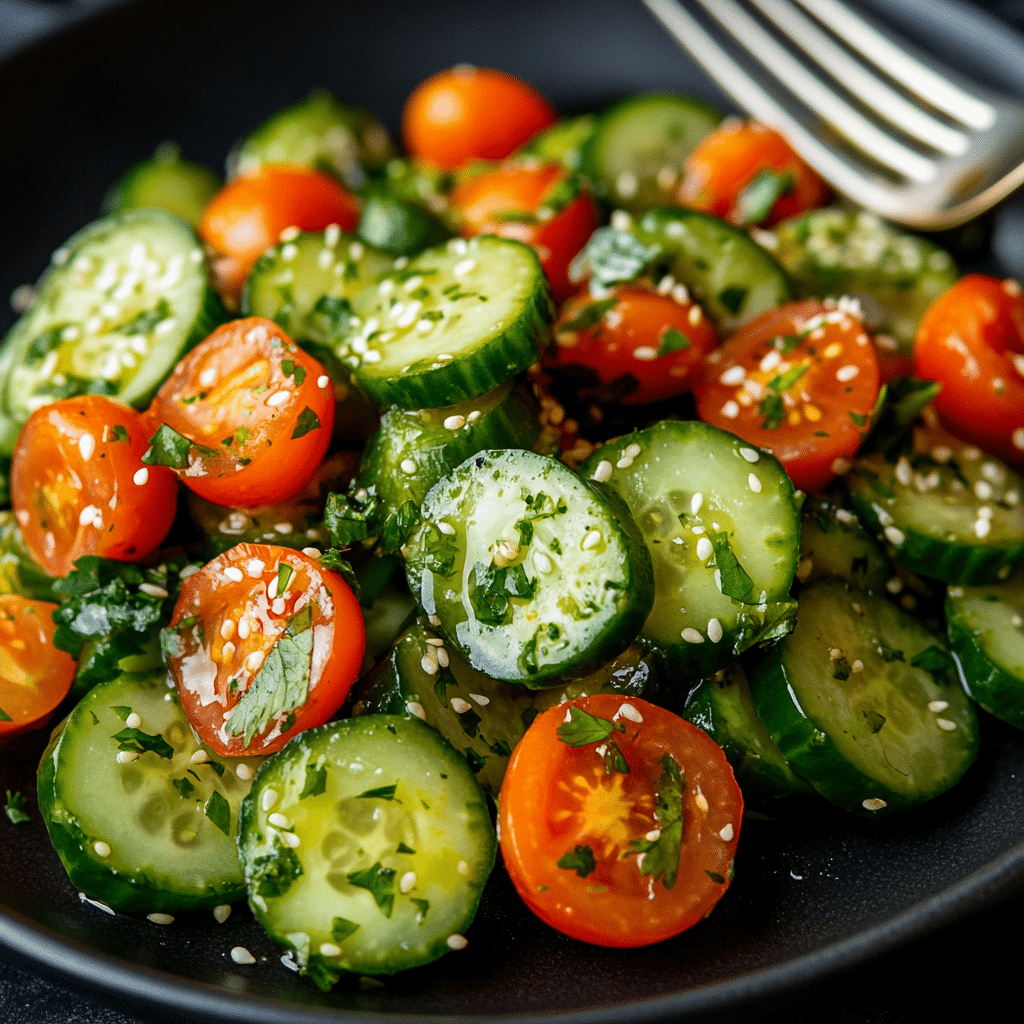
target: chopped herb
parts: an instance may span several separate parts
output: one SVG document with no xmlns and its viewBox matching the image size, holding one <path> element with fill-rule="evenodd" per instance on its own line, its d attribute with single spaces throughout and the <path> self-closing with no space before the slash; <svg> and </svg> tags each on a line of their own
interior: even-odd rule
<svg viewBox="0 0 1024 1024">
<path fill-rule="evenodd" d="M 570 721 L 560 725 L 556 731 L 561 741 L 575 748 L 602 742 L 610 736 L 614 730 L 625 731 L 625 726 L 621 723 L 615 723 L 609 720 L 593 716 L 575 705 L 569 705 Z"/>
<path fill-rule="evenodd" d="M 865 718 L 873 734 L 877 734 L 885 724 L 886 720 L 884 716 L 877 712 L 871 709 L 864 711 Z"/>
<path fill-rule="evenodd" d="M 34 337 L 27 347 L 25 358 L 28 365 L 35 365 L 42 362 L 49 353 L 60 346 L 62 333 L 68 324 L 59 324 Z"/>
<path fill-rule="evenodd" d="M 294 573 L 293 567 L 284 561 L 280 561 L 278 566 L 277 587 L 277 592 L 279 596 L 284 594 L 291 579 Z"/>
<path fill-rule="evenodd" d="M 744 226 L 756 224 L 767 218 L 778 199 L 792 192 L 795 182 L 794 174 L 790 171 L 779 172 L 768 168 L 761 170 L 751 182 L 740 191 L 736 198 L 735 213 L 735 223 Z"/>
<path fill-rule="evenodd" d="M 428 900 L 414 897 L 410 897 L 410 900 L 417 909 L 417 918 L 421 923 L 425 918 L 430 905 Z"/>
<path fill-rule="evenodd" d="M 202 763 L 208 766 L 218 777 L 222 777 L 225 771 L 225 767 L 221 762 L 211 759 L 209 759 Z"/>
<path fill-rule="evenodd" d="M 7 817 L 12 824 L 18 824 L 27 822 L 31 820 L 30 815 L 27 813 L 24 799 L 20 792 L 13 792 L 7 789 L 6 794 L 5 812 Z"/>
<path fill-rule="evenodd" d="M 488 757 L 480 754 L 471 747 L 463 748 L 462 753 L 474 774 L 479 773 L 485 765 Z"/>
<path fill-rule="evenodd" d="M 129 336 L 146 336 L 155 328 L 157 324 L 171 316 L 170 307 L 166 299 L 161 299 L 156 306 L 151 309 L 141 312 L 117 328 L 117 332 Z"/>
<path fill-rule="evenodd" d="M 110 432 L 112 442 L 126 442 L 130 441 L 127 429 L 122 425 L 113 425 Z"/>
<path fill-rule="evenodd" d="M 725 884 L 726 878 L 719 873 L 706 869 L 705 873 L 711 880 L 717 884 Z"/>
<path fill-rule="evenodd" d="M 835 680 L 843 681 L 849 678 L 852 670 L 849 661 L 845 656 L 840 656 L 832 661 L 832 675 Z"/>
<path fill-rule="evenodd" d="M 749 289 L 741 286 L 731 286 L 722 290 L 718 296 L 719 301 L 726 310 L 733 315 L 737 314 L 742 307 L 747 297 Z"/>
<path fill-rule="evenodd" d="M 332 923 L 331 935 L 333 940 L 338 943 L 342 943 L 359 929 L 361 925 L 341 917 L 334 917 Z"/>
<path fill-rule="evenodd" d="M 773 346 L 776 350 L 782 354 L 788 354 L 797 348 L 804 339 L 799 335 L 780 335 L 774 339 Z"/>
<path fill-rule="evenodd" d="M 397 783 L 391 785 L 376 788 L 365 791 L 357 795 L 356 799 L 371 799 L 375 798 L 402 803 L 394 797 L 397 789 Z"/>
<path fill-rule="evenodd" d="M 473 570 L 473 582 L 469 592 L 470 602 L 480 622 L 493 626 L 505 625 L 510 619 L 512 612 L 508 597 L 531 598 L 537 593 L 538 579 L 529 579 L 522 564 L 504 567 L 489 566 L 477 561 Z"/>
<path fill-rule="evenodd" d="M 111 706 L 110 710 L 116 714 L 123 722 L 127 722 L 127 718 L 133 713 L 133 709 L 128 706 Z"/>
<path fill-rule="evenodd" d="M 542 197 L 538 204 L 538 209 L 547 208 L 556 213 L 562 210 L 580 195 L 580 182 L 577 177 L 570 175 L 554 183 Z"/>
<path fill-rule="evenodd" d="M 910 665 L 942 679 L 956 678 L 956 664 L 950 653 L 938 646 L 933 644 L 916 655 L 911 660 Z"/>
<path fill-rule="evenodd" d="M 623 774 L 631 774 L 630 768 L 617 744 L 613 741 L 609 741 L 605 750 L 604 759 L 605 774 L 609 775 L 615 772 Z"/>
<path fill-rule="evenodd" d="M 586 303 L 570 319 L 559 325 L 558 330 L 577 331 L 592 327 L 599 323 L 607 312 L 615 307 L 619 300 L 617 296 L 612 295 L 606 298 Z"/>
<path fill-rule="evenodd" d="M 396 509 L 391 512 L 384 521 L 378 536 L 378 548 L 381 554 L 394 554 L 399 552 L 421 520 L 419 506 L 411 499 L 407 499 Z"/>
<path fill-rule="evenodd" d="M 306 378 L 307 372 L 303 366 L 290 359 L 281 361 L 281 369 L 284 375 L 293 377 L 296 386 L 301 386 Z"/>
<path fill-rule="evenodd" d="M 753 587 L 753 582 L 736 557 L 731 547 L 726 531 L 716 532 L 713 528 L 708 530 L 708 536 L 713 548 L 716 566 L 720 573 L 722 594 L 742 602 L 746 601 Z"/>
<path fill-rule="evenodd" d="M 291 438 L 296 439 L 302 437 L 321 426 L 319 419 L 313 410 L 306 406 L 300 413 L 297 419 Z"/>
<path fill-rule="evenodd" d="M 593 233 L 584 250 L 584 258 L 591 271 L 593 279 L 602 285 L 637 279 L 660 252 L 660 247 L 646 245 L 631 232 L 604 226 Z"/>
<path fill-rule="evenodd" d="M 397 853 L 409 854 L 414 855 L 416 852 L 416 850 L 408 846 L 404 842 L 400 842 L 396 850 Z"/>
<path fill-rule="evenodd" d="M 629 850 L 624 856 L 634 853 L 645 854 L 640 869 L 642 875 L 660 877 L 665 888 L 671 890 L 676 882 L 680 857 L 683 825 L 683 777 L 678 764 L 670 754 L 664 753 L 661 758 L 662 775 L 655 792 L 655 814 L 659 831 L 658 838 L 653 840 L 645 838 L 631 840 Z"/>
<path fill-rule="evenodd" d="M 174 750 L 160 734 L 151 735 L 134 728 L 125 728 L 111 737 L 118 742 L 118 750 L 123 751 L 129 751 L 141 754 L 147 751 L 151 751 L 160 757 L 170 759 L 174 757 Z"/>
<path fill-rule="evenodd" d="M 669 326 L 662 331 L 656 356 L 660 358 L 674 352 L 688 349 L 691 345 L 690 339 L 675 327 Z"/>
<path fill-rule="evenodd" d="M 183 777 L 180 779 L 173 779 L 172 783 L 182 799 L 187 799 L 195 789 L 194 784 L 187 778 Z"/>
<path fill-rule="evenodd" d="M 284 846 L 277 839 L 274 851 L 254 859 L 250 884 L 255 889 L 255 894 L 264 897 L 278 897 L 284 895 L 291 886 L 294 880 L 304 874 L 301 862 L 293 850 Z"/>
<path fill-rule="evenodd" d="M 381 910 L 386 918 L 391 918 L 394 902 L 394 880 L 395 870 L 388 868 L 383 868 L 378 860 L 373 866 L 358 872 L 351 873 L 346 876 L 348 883 L 354 886 L 365 889 L 370 892 L 376 904 Z"/>
<path fill-rule="evenodd" d="M 307 764 L 305 770 L 305 780 L 303 788 L 299 796 L 300 800 L 310 796 L 317 796 L 322 794 L 326 791 L 327 765 L 316 767 L 312 764 Z"/>
<path fill-rule="evenodd" d="M 184 469 L 188 467 L 190 450 L 194 447 L 202 458 L 217 458 L 217 452 L 213 449 L 196 444 L 164 423 L 148 442 L 150 446 L 140 460 L 147 465 L 159 465 L 177 469 Z"/>
<path fill-rule="evenodd" d="M 772 391 L 780 394 L 788 390 L 792 387 L 802 378 L 809 368 L 811 364 L 799 364 L 778 375 L 767 383 L 767 387 Z"/>
<path fill-rule="evenodd" d="M 230 838 L 230 806 L 227 800 L 218 790 L 214 790 L 204 808 L 205 815 L 221 832 Z"/>
<path fill-rule="evenodd" d="M 563 869 L 574 870 L 580 878 L 585 878 L 595 870 L 596 864 L 592 849 L 589 845 L 578 845 L 570 852 L 565 854 L 556 862 L 556 866 Z"/>
<path fill-rule="evenodd" d="M 769 392 L 760 402 L 757 409 L 757 414 L 764 417 L 760 428 L 767 430 L 779 429 L 785 417 L 785 411 L 783 401 L 780 394 Z"/>
<path fill-rule="evenodd" d="M 862 427 L 867 423 L 869 418 L 867 414 L 860 414 L 856 413 L 852 410 L 848 410 L 848 415 L 855 426 Z"/>
<path fill-rule="evenodd" d="M 324 516 L 324 521 L 334 545 L 340 548 L 345 548 L 366 538 L 369 534 L 367 511 L 355 499 L 340 493 L 328 493 Z"/>
<path fill-rule="evenodd" d="M 352 307 L 348 299 L 324 295 L 318 300 L 313 308 L 313 314 L 322 322 L 327 341 L 333 343 L 341 341 L 350 331 L 354 317 Z"/>
<path fill-rule="evenodd" d="M 14 720 L 3 708 L 0 708 L 0 722 L 9 722 Z"/>
<path fill-rule="evenodd" d="M 904 655 L 903 651 L 891 648 L 881 642 L 877 642 L 876 645 L 877 652 L 886 663 L 890 663 L 894 661 L 905 661 Z"/>
</svg>

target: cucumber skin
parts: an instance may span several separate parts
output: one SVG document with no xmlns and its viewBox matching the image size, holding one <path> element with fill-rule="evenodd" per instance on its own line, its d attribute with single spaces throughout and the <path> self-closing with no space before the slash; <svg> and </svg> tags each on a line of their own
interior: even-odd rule
<svg viewBox="0 0 1024 1024">
<path fill-rule="evenodd" d="M 952 599 L 947 598 L 945 606 L 948 632 L 963 684 L 969 695 L 977 704 L 992 715 L 1017 728 L 1024 729 L 1024 681 L 1001 668 L 988 657 L 974 631 L 965 626 L 957 614 Z"/>
</svg>

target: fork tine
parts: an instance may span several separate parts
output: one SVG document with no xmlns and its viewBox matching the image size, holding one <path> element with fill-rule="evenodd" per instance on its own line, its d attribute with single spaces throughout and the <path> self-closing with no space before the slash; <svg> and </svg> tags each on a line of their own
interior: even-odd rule
<svg viewBox="0 0 1024 1024">
<path fill-rule="evenodd" d="M 868 70 L 800 11 L 784 0 L 749 0 L 766 18 L 780 29 L 831 77 L 859 99 L 877 115 L 900 129 L 909 136 L 944 153 L 955 156 L 963 154 L 969 145 L 966 135 L 931 116 L 909 101 Z"/>
<path fill-rule="evenodd" d="M 751 57 L 763 65 L 771 77 L 783 84 L 799 101 L 832 127 L 835 132 L 878 163 L 915 182 L 924 183 L 934 179 L 936 171 L 934 162 L 894 139 L 839 96 L 811 72 L 732 0 L 696 0 L 722 26 Z"/>
<path fill-rule="evenodd" d="M 837 0 L 797 0 L 800 4 L 826 25 L 849 46 L 929 104 L 978 131 L 989 129 L 996 120 L 996 111 L 991 105 L 957 85 L 909 53 Z"/>
</svg>

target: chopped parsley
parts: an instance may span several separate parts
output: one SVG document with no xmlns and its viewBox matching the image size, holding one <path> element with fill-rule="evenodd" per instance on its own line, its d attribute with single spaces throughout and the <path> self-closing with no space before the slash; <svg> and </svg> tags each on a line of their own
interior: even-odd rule
<svg viewBox="0 0 1024 1024">
<path fill-rule="evenodd" d="M 580 878 L 585 878 L 595 870 L 596 864 L 592 849 L 589 845 L 576 845 L 573 850 L 565 854 L 556 862 L 556 866 L 563 869 L 574 870 Z"/>
<path fill-rule="evenodd" d="M 321 426 L 319 419 L 313 410 L 306 406 L 300 413 L 297 419 L 295 427 L 291 436 L 292 439 L 300 438 Z"/>
<path fill-rule="evenodd" d="M 214 789 L 204 808 L 205 815 L 221 832 L 230 838 L 230 805 L 224 796 L 218 791 Z"/>
<path fill-rule="evenodd" d="M 141 754 L 148 751 L 154 753 L 163 758 L 172 759 L 174 755 L 174 750 L 160 734 L 152 735 L 135 728 L 125 728 L 112 736 L 118 743 L 118 750 L 132 752 Z"/>
<path fill-rule="evenodd" d="M 394 889 L 394 880 L 395 870 L 388 868 L 383 868 L 379 861 L 370 867 L 361 871 L 352 873 L 346 876 L 348 882 L 353 886 L 369 891 L 378 907 L 383 913 L 386 918 L 390 918 L 393 910 L 395 896 Z"/>
<path fill-rule="evenodd" d="M 692 346 L 689 338 L 675 327 L 667 326 L 661 334 L 657 351 L 658 358 L 678 351 L 683 351 Z"/>
<path fill-rule="evenodd" d="M 556 732 L 562 741 L 572 747 L 576 748 L 605 741 L 615 730 L 625 732 L 624 724 L 593 716 L 575 705 L 569 705 L 569 721 L 564 723 L 557 728 Z"/>
<path fill-rule="evenodd" d="M 7 789 L 6 794 L 5 812 L 7 817 L 12 824 L 19 824 L 27 822 L 31 820 L 30 816 L 26 811 L 24 799 L 20 792 L 13 792 Z"/>
<path fill-rule="evenodd" d="M 676 883 L 681 850 L 683 823 L 683 777 L 678 764 L 669 753 L 664 753 L 660 759 L 662 774 L 655 792 L 655 816 L 658 827 L 658 836 L 654 839 L 643 838 L 631 840 L 629 849 L 625 855 L 635 853 L 644 855 L 639 868 L 643 876 L 661 877 L 664 888 L 671 890 Z"/>
</svg>

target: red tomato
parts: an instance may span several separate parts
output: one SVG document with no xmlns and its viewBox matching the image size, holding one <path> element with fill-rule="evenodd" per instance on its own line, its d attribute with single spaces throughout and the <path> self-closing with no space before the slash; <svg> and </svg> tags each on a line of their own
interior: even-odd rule
<svg viewBox="0 0 1024 1024">
<path fill-rule="evenodd" d="M 536 718 L 512 755 L 501 789 L 499 807 L 501 849 L 507 869 L 522 898 L 542 920 L 573 938 L 604 946 L 636 947 L 664 940 L 694 925 L 711 911 L 730 883 L 744 800 L 722 751 L 704 732 L 674 714 L 642 700 L 610 693 L 575 699 L 545 711 Z"/>
<path fill-rule="evenodd" d="M 581 396 L 614 400 L 622 404 L 639 404 L 661 400 L 691 390 L 691 371 L 718 343 L 716 331 L 699 306 L 679 286 L 665 294 L 640 285 L 627 285 L 616 288 L 606 299 L 594 300 L 586 290 L 567 303 L 554 329 L 557 348 L 553 356 L 545 354 L 544 365 L 555 374 L 568 368 L 585 368 L 597 376 L 597 386 L 580 386 Z"/>
<path fill-rule="evenodd" d="M 344 231 L 354 230 L 361 212 L 358 200 L 330 175 L 319 171 L 295 167 L 268 165 L 228 183 L 209 202 L 200 219 L 199 234 L 212 251 L 214 272 L 219 289 L 231 307 L 236 308 L 247 275 L 260 255 L 280 240 L 282 232 L 291 227 L 305 231 L 319 231 L 335 223 Z"/>
<path fill-rule="evenodd" d="M 239 544 L 185 579 L 164 641 L 169 671 L 177 687 L 185 711 L 203 742 L 227 757 L 270 753 L 279 749 L 297 732 L 327 722 L 343 702 L 361 666 L 365 644 L 364 621 L 358 601 L 342 578 L 302 551 L 268 545 Z"/>
<path fill-rule="evenodd" d="M 67 576 L 77 558 L 92 554 L 123 561 L 139 561 L 159 545 L 169 530 L 176 512 L 177 484 L 173 473 L 161 467 L 144 467 L 141 458 L 147 447 L 148 434 L 141 414 L 103 396 L 78 396 L 40 407 L 30 416 L 18 438 L 11 465 L 12 504 L 25 541 L 36 560 L 51 576 Z"/>
<path fill-rule="evenodd" d="M 577 288 L 568 279 L 569 264 L 585 245 L 598 224 L 597 207 L 587 191 L 578 191 L 568 172 L 560 164 L 544 164 L 534 160 L 511 162 L 469 177 L 455 186 L 448 199 L 460 223 L 460 233 L 466 237 L 487 233 L 524 242 L 535 249 L 551 286 L 556 303 L 565 300 Z"/>
<path fill-rule="evenodd" d="M 457 168 L 474 159 L 500 160 L 508 156 L 536 133 L 554 123 L 557 115 L 545 99 L 527 83 L 500 71 L 466 65 L 459 65 L 426 79 L 410 94 L 403 111 L 402 132 L 406 150 L 415 158 L 446 168 Z"/>
<path fill-rule="evenodd" d="M 880 382 L 878 366 L 871 340 L 858 318 L 829 301 L 806 300 L 771 309 L 747 323 L 706 358 L 700 383 L 694 387 L 698 413 L 702 420 L 737 435 L 756 447 L 770 449 L 784 466 L 798 489 L 816 491 L 849 466 L 845 461 L 856 452 L 878 397 Z"/>
<path fill-rule="evenodd" d="M 687 157 L 678 197 L 681 204 L 709 212 L 738 225 L 770 224 L 825 203 L 829 188 L 815 171 L 801 159 L 778 132 L 754 122 L 729 122 L 705 138 Z"/>
<path fill-rule="evenodd" d="M 920 321 L 914 345 L 914 373 L 922 379 L 939 381 L 943 387 L 933 403 L 944 425 L 953 433 L 1008 462 L 1024 461 L 1024 297 L 1017 281 L 974 274 L 965 276 L 933 302 Z"/>
<path fill-rule="evenodd" d="M 51 644 L 55 628 L 51 615 L 58 606 L 51 603 L 33 600 L 14 594 L 0 595 L 0 739 L 9 737 L 43 724 L 67 694 L 73 681 L 76 669 L 75 660 Z"/>
<path fill-rule="evenodd" d="M 248 318 L 224 324 L 180 361 L 145 414 L 154 432 L 163 424 L 192 443 L 192 448 L 172 453 L 166 463 L 179 470 L 183 482 L 197 494 L 216 504 L 247 507 L 283 501 L 299 492 L 310 482 L 327 450 L 331 437 L 335 407 L 331 381 L 321 365 L 290 340 L 275 323 L 259 318 Z"/>
</svg>

